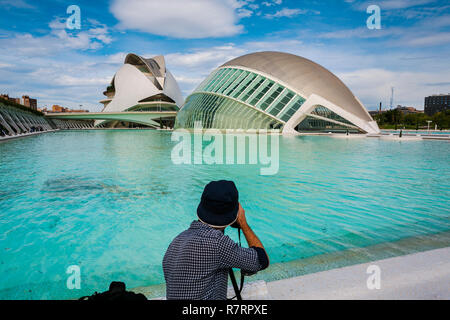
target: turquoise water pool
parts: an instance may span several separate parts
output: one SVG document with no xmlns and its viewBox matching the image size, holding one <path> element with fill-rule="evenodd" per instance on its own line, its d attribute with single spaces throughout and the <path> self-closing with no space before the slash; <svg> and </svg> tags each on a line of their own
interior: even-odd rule
<svg viewBox="0 0 450 320">
<path fill-rule="evenodd" d="M 195 217 L 196 208 L 204 185 L 213 179 L 231 179 L 235 181 L 250 224 L 267 247 L 272 263 L 281 263 L 349 249 L 450 230 L 450 143 L 446 141 L 389 141 L 375 138 L 359 139 L 339 139 L 323 136 L 280 137 L 280 169 L 274 176 L 261 176 L 259 165 L 173 165 L 170 154 L 174 144 L 170 132 L 129 130 L 93 130 L 56 132 L 0 143 L 0 298 L 42 298 L 47 299 L 72 298 L 106 289 L 111 280 L 124 280 L 129 288 L 163 283 L 161 263 L 165 251 L 172 238 L 187 227 Z M 81 272 L 81 290 L 68 290 L 66 268 L 71 265 L 79 265 Z M 226 232 L 235 238 L 234 232 Z"/>
</svg>

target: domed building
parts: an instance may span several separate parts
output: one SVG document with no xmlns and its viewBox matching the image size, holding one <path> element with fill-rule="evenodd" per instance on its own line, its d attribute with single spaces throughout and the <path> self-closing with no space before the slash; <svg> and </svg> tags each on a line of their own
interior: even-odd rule
<svg viewBox="0 0 450 320">
<path fill-rule="evenodd" d="M 133 126 L 133 123 L 142 124 L 148 126 L 159 126 L 161 121 L 169 122 L 172 121 L 172 126 L 177 111 L 184 101 L 178 85 L 173 75 L 166 68 L 164 56 L 157 56 L 147 59 L 130 52 L 125 58 L 124 63 L 114 76 L 110 84 L 104 93 L 107 98 L 100 101 L 104 106 L 102 113 L 109 113 L 128 112 L 123 115 L 123 119 L 119 116 L 114 116 L 115 120 L 96 120 L 95 125 L 115 127 L 126 126 Z M 168 113 L 172 112 L 173 116 L 158 117 L 158 115 L 154 115 L 146 117 L 140 116 L 134 116 L 131 112 L 164 112 Z"/>
<path fill-rule="evenodd" d="M 203 128 L 226 129 L 260 129 L 277 130 L 283 133 L 318 131 L 347 131 L 366 133 L 380 133 L 379 127 L 362 104 L 339 78 L 323 67 L 307 59 L 291 54 L 279 52 L 257 52 L 238 57 L 224 64 L 212 72 L 187 98 L 184 105 L 177 115 L 174 128 L 194 128 L 195 122 L 200 121 Z"/>
</svg>

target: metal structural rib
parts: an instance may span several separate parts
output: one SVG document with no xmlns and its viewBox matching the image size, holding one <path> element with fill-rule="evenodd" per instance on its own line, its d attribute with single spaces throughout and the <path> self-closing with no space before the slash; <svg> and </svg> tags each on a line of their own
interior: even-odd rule
<svg viewBox="0 0 450 320">
<path fill-rule="evenodd" d="M 367 133 L 380 133 L 379 127 L 362 104 L 339 78 L 323 67 L 307 59 L 291 54 L 279 52 L 259 52 L 249 54 L 230 60 L 212 72 L 186 100 L 176 119 L 175 128 L 193 128 L 195 122 L 201 121 L 203 128 L 232 129 L 274 129 L 284 133 L 292 133 L 298 131 L 322 131 L 345 130 Z"/>
</svg>

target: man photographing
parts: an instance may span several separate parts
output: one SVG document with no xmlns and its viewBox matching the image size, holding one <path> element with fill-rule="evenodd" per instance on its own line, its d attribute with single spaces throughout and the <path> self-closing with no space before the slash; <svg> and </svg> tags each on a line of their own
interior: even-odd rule
<svg viewBox="0 0 450 320">
<path fill-rule="evenodd" d="M 195 300 L 225 300 L 227 295 L 228 273 L 230 268 L 239 268 L 248 272 L 255 272 L 267 268 L 269 264 L 269 259 L 263 245 L 247 223 L 244 210 L 239 202 L 238 191 L 233 181 L 221 180 L 209 182 L 204 189 L 197 211 L 198 220 L 192 222 L 189 228 L 178 235 L 170 244 L 163 259 L 163 269 L 166 282 L 166 296 L 168 300 L 173 299 L 182 300 L 186 299 Z M 240 246 L 224 234 L 225 227 L 232 226 L 241 228 L 250 248 L 244 248 Z"/>
</svg>

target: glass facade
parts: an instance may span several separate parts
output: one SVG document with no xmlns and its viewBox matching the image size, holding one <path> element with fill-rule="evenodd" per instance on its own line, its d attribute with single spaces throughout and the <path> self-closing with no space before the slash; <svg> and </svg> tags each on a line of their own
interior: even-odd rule
<svg viewBox="0 0 450 320">
<path fill-rule="evenodd" d="M 297 131 L 307 131 L 330 132 L 328 131 L 337 132 L 346 131 L 353 132 L 360 132 L 357 128 L 350 127 L 320 119 L 315 118 L 308 115 L 297 127 Z"/>
<path fill-rule="evenodd" d="M 194 128 L 195 122 L 200 121 L 203 128 L 232 129 L 282 129 L 283 123 L 276 119 L 268 116 L 238 101 L 214 94 L 202 93 L 193 93 L 187 100 L 184 106 L 180 111 L 177 116 L 175 124 L 175 128 L 183 128 L 190 129 Z"/>
<path fill-rule="evenodd" d="M 327 108 L 322 106 L 317 106 L 311 113 L 311 115 L 315 115 L 326 118 L 341 122 L 344 124 L 353 125 L 351 122 L 340 116 L 335 113 Z"/>
<path fill-rule="evenodd" d="M 222 68 L 212 72 L 196 89 L 192 95 L 188 97 L 184 106 L 178 113 L 175 128 L 193 128 L 194 121 L 202 121 L 203 128 L 232 129 L 282 129 L 285 123 L 302 105 L 305 99 L 282 85 L 261 75 L 245 70 L 234 68 Z"/>
<path fill-rule="evenodd" d="M 297 97 L 292 100 L 291 101 L 282 111 L 279 116 L 283 121 L 288 121 L 293 115 L 301 106 L 305 100 L 306 99 L 304 99 L 300 97 Z"/>
<path fill-rule="evenodd" d="M 136 105 L 126 110 L 127 111 L 144 112 L 150 112 L 155 111 L 159 112 L 164 111 L 177 111 L 179 110 L 178 106 L 174 103 L 169 103 L 162 101 L 161 102 L 145 103 Z"/>
<path fill-rule="evenodd" d="M 321 106 L 317 106 L 297 127 L 297 131 L 343 131 L 356 132 L 360 131 L 356 126 L 349 121 L 338 115 L 332 111 L 325 107 Z M 323 118 L 327 118 L 334 121 L 328 121 Z"/>
</svg>

